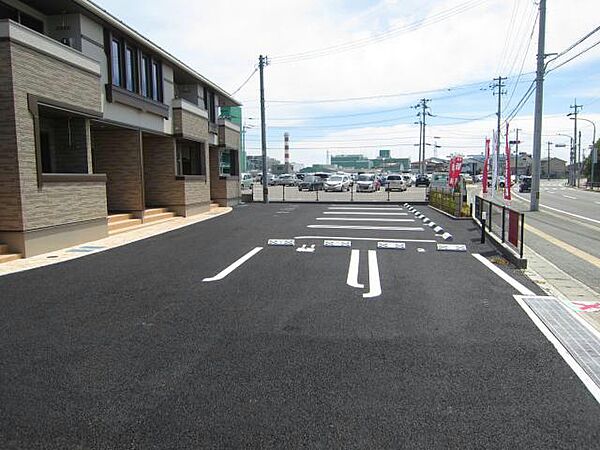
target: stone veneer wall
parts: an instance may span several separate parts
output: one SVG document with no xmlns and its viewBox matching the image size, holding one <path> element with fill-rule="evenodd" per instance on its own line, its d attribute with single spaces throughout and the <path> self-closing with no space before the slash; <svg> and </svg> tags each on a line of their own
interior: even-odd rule
<svg viewBox="0 0 600 450">
<path fill-rule="evenodd" d="M 224 125 L 220 125 L 218 133 L 219 133 L 219 145 L 225 146 L 231 149 L 238 150 L 240 142 L 240 133 L 231 129 Z"/>
<path fill-rule="evenodd" d="M 12 74 L 10 62 L 10 42 L 0 42 L 0 92 L 0 231 L 12 231 L 21 230 L 23 226 L 23 220 L 21 206 L 21 192 L 19 180 L 19 170 L 13 93 Z"/>
<path fill-rule="evenodd" d="M 143 187 L 141 133 L 135 130 L 123 129 L 93 129 L 92 134 L 92 148 L 95 173 L 105 173 L 107 177 L 106 189 L 107 193 L 107 203 L 109 211 L 142 211 L 145 207 Z"/>
<path fill-rule="evenodd" d="M 23 220 L 21 230 L 33 230 L 60 225 L 77 223 L 106 217 L 106 194 L 104 182 L 90 182 L 46 183 L 39 189 L 37 181 L 37 167 L 35 145 L 34 120 L 28 108 L 28 94 L 34 95 L 88 110 L 102 111 L 100 77 L 96 74 L 86 71 L 17 43 L 10 42 L 10 59 L 2 59 L 2 65 L 11 65 L 12 73 L 18 158 L 18 173 L 20 181 Z M 19 221 L 11 220 L 12 229 Z M 13 152 L 7 148 L 9 155 Z"/>
<path fill-rule="evenodd" d="M 208 121 L 207 119 L 180 108 L 173 108 L 173 134 L 200 141 L 206 141 L 209 139 L 208 126 Z"/>
</svg>

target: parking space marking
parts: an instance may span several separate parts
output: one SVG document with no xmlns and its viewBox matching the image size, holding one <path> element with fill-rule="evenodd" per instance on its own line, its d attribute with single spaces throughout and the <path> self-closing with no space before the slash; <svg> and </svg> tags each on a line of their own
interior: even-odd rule
<svg viewBox="0 0 600 450">
<path fill-rule="evenodd" d="M 531 296 L 537 295 L 532 291 L 516 280 L 509 275 L 483 256 L 479 254 L 472 254 L 473 258 L 474 257 L 487 267 L 493 272 L 505 281 L 512 286 L 522 295 Z"/>
<path fill-rule="evenodd" d="M 268 241 L 268 245 L 271 246 L 295 246 L 295 243 L 293 239 L 269 239 Z"/>
<path fill-rule="evenodd" d="M 382 292 L 378 266 L 377 256 L 377 252 L 374 250 L 368 250 L 369 276 L 369 293 L 363 293 L 363 298 L 374 298 L 380 296 Z"/>
<path fill-rule="evenodd" d="M 352 246 L 352 245 L 351 241 L 345 240 L 324 240 L 323 244 L 325 248 L 326 247 L 338 247 L 336 248 L 344 247 L 348 248 Z"/>
<path fill-rule="evenodd" d="M 326 221 L 352 221 L 356 222 L 356 221 L 379 222 L 415 222 L 415 219 L 402 219 L 380 218 L 353 218 L 331 217 L 320 217 L 315 220 Z"/>
<path fill-rule="evenodd" d="M 407 242 L 430 243 L 437 243 L 437 240 L 423 239 L 407 239 L 380 237 L 351 237 L 329 236 L 297 236 L 293 239 L 299 240 L 318 239 L 335 239 L 355 241 L 378 241 L 401 242 Z"/>
<path fill-rule="evenodd" d="M 240 258 L 232 264 L 222 271 L 213 277 L 205 278 L 201 281 L 205 282 L 209 282 L 218 281 L 223 279 L 262 250 L 263 250 L 263 247 L 257 247 L 252 250 Z"/>
<path fill-rule="evenodd" d="M 376 226 L 372 226 L 334 225 L 308 225 L 307 228 L 322 229 L 339 229 L 362 230 L 374 230 L 397 231 L 410 231 L 421 232 L 425 229 L 421 227 L 390 227 Z"/>
<path fill-rule="evenodd" d="M 406 249 L 406 245 L 405 242 L 386 242 L 378 241 L 377 244 L 377 248 L 380 249 L 389 249 L 402 250 Z"/>
<path fill-rule="evenodd" d="M 321 214 L 328 215 L 365 215 L 388 216 L 408 216 L 408 213 L 400 213 L 394 212 L 396 213 L 382 212 L 372 212 L 352 211 L 326 211 Z"/>
<path fill-rule="evenodd" d="M 359 265 L 360 254 L 360 250 L 352 250 L 351 253 L 348 271 L 347 278 L 347 285 L 356 288 L 360 288 L 360 289 L 364 288 L 364 284 L 358 283 Z"/>
<path fill-rule="evenodd" d="M 352 207 L 328 207 L 329 210 L 356 210 L 377 211 L 400 211 L 404 210 L 403 208 L 399 207 L 391 207 L 393 206 L 387 207 L 354 207 L 350 206 Z"/>
<path fill-rule="evenodd" d="M 562 196 L 565 198 L 576 200 L 577 198 L 573 196 L 565 195 Z"/>
</svg>

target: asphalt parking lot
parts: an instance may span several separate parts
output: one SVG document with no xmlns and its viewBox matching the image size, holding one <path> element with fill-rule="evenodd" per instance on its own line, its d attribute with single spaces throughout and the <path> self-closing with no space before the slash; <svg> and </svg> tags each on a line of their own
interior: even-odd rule
<svg viewBox="0 0 600 450">
<path fill-rule="evenodd" d="M 517 291 L 472 255 L 497 256 L 491 247 L 481 244 L 472 222 L 454 221 L 422 205 L 417 208 L 444 230 L 428 227 L 401 203 L 380 205 L 286 204 L 253 204 L 235 208 L 234 213 L 125 246 L 57 265 L 0 277 L 0 448 L 400 448 L 460 447 L 465 448 L 594 448 L 600 440 L 600 406 L 514 300 Z M 538 288 L 506 265 L 504 271 L 536 293 Z M 465 244 L 466 251 L 438 251 L 438 244 Z M 391 244 L 404 244 L 404 248 L 378 248 L 379 241 Z"/>
</svg>

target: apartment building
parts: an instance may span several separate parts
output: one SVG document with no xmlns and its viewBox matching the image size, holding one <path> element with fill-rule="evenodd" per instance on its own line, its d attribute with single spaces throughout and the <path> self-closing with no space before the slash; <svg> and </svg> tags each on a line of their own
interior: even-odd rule
<svg viewBox="0 0 600 450">
<path fill-rule="evenodd" d="M 26 257 L 105 237 L 112 230 L 162 219 L 174 215 L 188 216 L 206 211 L 212 202 L 231 206 L 239 201 L 239 126 L 218 117 L 220 108 L 241 106 L 230 94 L 88 0 L 0 0 L 0 248 Z"/>
</svg>

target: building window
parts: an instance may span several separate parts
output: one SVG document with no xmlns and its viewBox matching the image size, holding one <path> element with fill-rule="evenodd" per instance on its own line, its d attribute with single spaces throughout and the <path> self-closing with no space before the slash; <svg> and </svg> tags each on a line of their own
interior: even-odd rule
<svg viewBox="0 0 600 450">
<path fill-rule="evenodd" d="M 209 121 L 212 123 L 216 123 L 216 107 L 215 96 L 214 92 L 209 92 L 208 97 L 209 95 L 208 107 Z"/>
<path fill-rule="evenodd" d="M 219 163 L 219 176 L 227 176 L 231 175 L 231 155 L 229 150 L 223 150 L 220 152 Z"/>
<path fill-rule="evenodd" d="M 129 47 L 126 47 L 125 52 L 125 85 L 126 89 L 132 92 L 136 92 L 136 85 L 135 81 L 136 67 L 135 51 Z"/>
<path fill-rule="evenodd" d="M 15 8 L 5 3 L 0 1 L 0 20 L 5 19 L 9 19 L 21 24 L 22 25 L 35 31 L 44 34 L 44 25 L 42 21 L 36 18 L 18 10 Z"/>
<path fill-rule="evenodd" d="M 150 72 L 149 61 L 148 57 L 144 55 L 141 59 L 140 82 L 140 94 L 148 98 L 149 94 L 149 85 L 148 81 L 151 77 L 150 76 Z"/>
<path fill-rule="evenodd" d="M 116 86 L 121 86 L 121 44 L 119 40 L 113 39 L 111 45 L 111 50 L 112 72 L 112 84 Z"/>
<path fill-rule="evenodd" d="M 159 64 L 155 61 L 152 61 L 152 99 L 157 101 L 161 101 L 160 95 L 161 97 L 160 87 L 161 85 Z"/>
<path fill-rule="evenodd" d="M 56 110 L 40 108 L 40 145 L 42 169 L 42 173 L 88 173 L 87 123 L 85 118 L 70 116 L 65 113 Z"/>
<path fill-rule="evenodd" d="M 178 141 L 177 146 L 177 176 L 188 175 L 203 175 L 204 173 L 203 157 L 204 151 L 204 144 L 195 142 Z"/>
</svg>

